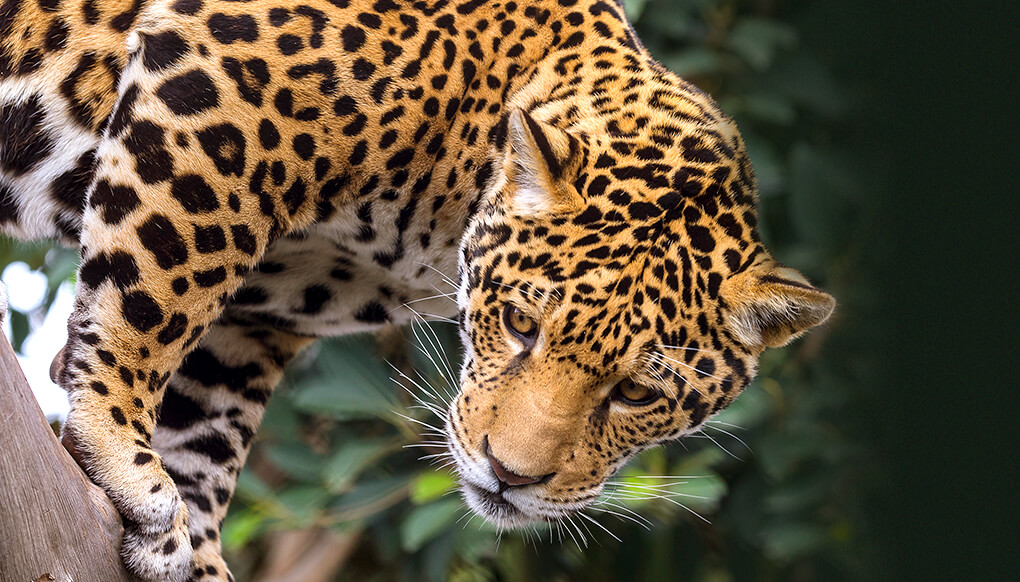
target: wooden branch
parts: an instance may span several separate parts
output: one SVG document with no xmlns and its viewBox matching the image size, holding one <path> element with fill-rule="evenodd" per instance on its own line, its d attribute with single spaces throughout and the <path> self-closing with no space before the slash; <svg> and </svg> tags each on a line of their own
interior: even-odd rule
<svg viewBox="0 0 1020 582">
<path fill-rule="evenodd" d="M 134 582 L 134 578 L 124 570 L 119 555 L 122 527 L 120 516 L 102 490 L 92 483 L 58 441 L 41 411 L 6 338 L 0 333 L 0 582 L 54 581 L 59 582 Z"/>
<path fill-rule="evenodd" d="M 276 532 L 269 537 L 268 552 L 263 566 L 255 575 L 255 582 L 329 582 L 336 579 L 338 573 L 357 545 L 360 538 L 360 532 L 338 533 L 327 529 L 309 528 L 307 529 Z"/>
</svg>

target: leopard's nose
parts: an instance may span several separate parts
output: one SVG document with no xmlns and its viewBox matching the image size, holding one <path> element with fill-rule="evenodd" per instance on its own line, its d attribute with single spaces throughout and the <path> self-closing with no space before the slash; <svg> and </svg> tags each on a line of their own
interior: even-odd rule
<svg viewBox="0 0 1020 582">
<path fill-rule="evenodd" d="M 484 445 L 487 458 L 497 478 L 500 482 L 502 486 L 511 487 L 515 487 L 529 485 L 543 482 L 551 478 L 556 473 L 552 473 L 545 475 L 536 477 L 519 475 L 509 469 L 494 455 L 488 442 L 488 438 L 486 435 Z"/>
</svg>

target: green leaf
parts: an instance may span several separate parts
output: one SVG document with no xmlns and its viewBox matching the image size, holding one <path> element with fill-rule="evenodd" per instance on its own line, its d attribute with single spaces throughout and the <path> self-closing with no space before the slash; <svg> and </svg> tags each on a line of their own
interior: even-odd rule
<svg viewBox="0 0 1020 582">
<path fill-rule="evenodd" d="M 332 503 L 330 509 L 339 521 L 346 521 L 368 519 L 392 507 L 406 497 L 405 492 L 410 476 L 405 473 L 397 476 L 372 479 L 364 479 L 354 484 L 353 488 Z"/>
<path fill-rule="evenodd" d="M 827 536 L 825 529 L 821 526 L 807 523 L 790 523 L 767 528 L 763 534 L 766 553 L 772 558 L 780 560 L 787 560 L 812 552 L 825 543 Z"/>
<path fill-rule="evenodd" d="M 625 12 L 629 20 L 633 22 L 638 20 L 643 12 L 648 1 L 649 0 L 624 0 L 624 4 Z"/>
<path fill-rule="evenodd" d="M 248 510 L 237 512 L 231 512 L 224 521 L 221 536 L 223 546 L 229 550 L 238 550 L 247 546 L 263 530 L 267 520 L 265 516 L 257 512 Z"/>
<path fill-rule="evenodd" d="M 452 474 L 445 472 L 439 472 L 427 471 L 418 475 L 411 484 L 411 501 L 419 505 L 427 503 L 437 499 L 443 496 L 457 487 L 457 482 L 455 478 Z"/>
<path fill-rule="evenodd" d="M 352 441 L 344 444 L 332 457 L 328 462 L 324 470 L 324 479 L 326 487 L 332 494 L 340 493 L 348 489 L 366 467 L 378 459 L 391 452 L 398 446 L 391 439 L 378 440 Z"/>
<path fill-rule="evenodd" d="M 14 309 L 9 310 L 8 318 L 11 326 L 12 336 L 11 342 L 12 346 L 16 352 L 21 353 L 23 344 L 32 329 L 27 315 Z"/>
<path fill-rule="evenodd" d="M 278 495 L 279 502 L 288 512 L 291 521 L 300 526 L 308 524 L 321 515 L 326 504 L 329 499 L 329 494 L 320 488 L 311 486 L 300 486 L 285 490 Z"/>
<path fill-rule="evenodd" d="M 294 442 L 269 445 L 265 451 L 267 458 L 278 468 L 294 479 L 308 483 L 319 483 L 324 464 L 323 457 L 315 453 L 306 446 L 299 443 Z"/>
<path fill-rule="evenodd" d="M 794 146 L 791 157 L 790 210 L 791 221 L 803 239 L 828 248 L 836 248 L 852 239 L 850 228 L 856 223 L 853 201 L 860 196 L 852 173 L 835 157 L 801 142 Z"/>
<path fill-rule="evenodd" d="M 664 56 L 662 63 L 682 77 L 717 73 L 732 69 L 734 65 L 732 59 L 703 48 L 690 48 L 673 54 Z"/>
<path fill-rule="evenodd" d="M 448 500 L 417 507 L 410 513 L 401 526 L 401 544 L 405 551 L 418 551 L 424 544 L 452 526 L 457 518 L 464 512 L 464 504 L 459 500 Z"/>
<path fill-rule="evenodd" d="M 235 489 L 235 497 L 246 499 L 253 502 L 263 501 L 273 499 L 274 495 L 270 487 L 266 484 L 252 471 L 246 466 L 239 475 Z"/>
<path fill-rule="evenodd" d="M 292 402 L 297 409 L 307 412 L 342 419 L 373 417 L 387 419 L 392 416 L 391 410 L 401 407 L 392 395 L 392 383 L 389 376 L 389 367 L 374 351 L 375 344 L 369 336 L 355 336 L 348 341 L 326 342 L 316 361 L 316 365 L 321 371 L 291 393 Z"/>
<path fill-rule="evenodd" d="M 755 18 L 742 18 L 730 33 L 727 39 L 727 44 L 732 51 L 757 70 L 765 70 L 771 65 L 776 55 L 780 50 L 793 48 L 797 41 L 797 35 L 794 29 L 787 25 L 777 21 Z"/>
<path fill-rule="evenodd" d="M 759 184 L 759 195 L 764 198 L 778 194 L 785 186 L 785 169 L 781 160 L 781 156 L 773 143 L 769 140 L 760 136 L 751 130 L 745 130 L 742 135 Z"/>
</svg>

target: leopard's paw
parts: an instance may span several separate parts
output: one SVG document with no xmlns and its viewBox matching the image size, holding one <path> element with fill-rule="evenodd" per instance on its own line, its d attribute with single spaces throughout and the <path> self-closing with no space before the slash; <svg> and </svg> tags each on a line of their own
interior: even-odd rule
<svg viewBox="0 0 1020 582">
<path fill-rule="evenodd" d="M 146 531 L 137 523 L 125 519 L 125 531 L 120 554 L 127 569 L 144 582 L 185 582 L 191 579 L 193 567 L 193 552 L 187 526 L 187 507 L 181 502 L 176 513 L 176 518 L 172 523 L 169 531 L 158 532 Z"/>
</svg>

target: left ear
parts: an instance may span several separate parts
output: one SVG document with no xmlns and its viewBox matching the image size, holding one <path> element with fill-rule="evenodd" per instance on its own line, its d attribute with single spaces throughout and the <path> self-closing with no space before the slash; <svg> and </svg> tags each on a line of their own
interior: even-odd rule
<svg viewBox="0 0 1020 582">
<path fill-rule="evenodd" d="M 504 168 L 508 182 L 512 188 L 513 208 L 523 214 L 554 211 L 572 206 L 577 196 L 570 189 L 579 169 L 581 154 L 580 142 L 566 131 L 537 120 L 523 110 L 515 109 L 509 115 L 507 128 L 509 145 Z"/>
<path fill-rule="evenodd" d="M 726 323 L 731 332 L 745 345 L 758 349 L 782 346 L 811 328 L 824 322 L 834 310 L 835 300 L 832 296 L 814 287 L 796 270 L 770 262 L 749 269 L 725 281 L 720 292 L 727 305 Z"/>
</svg>

